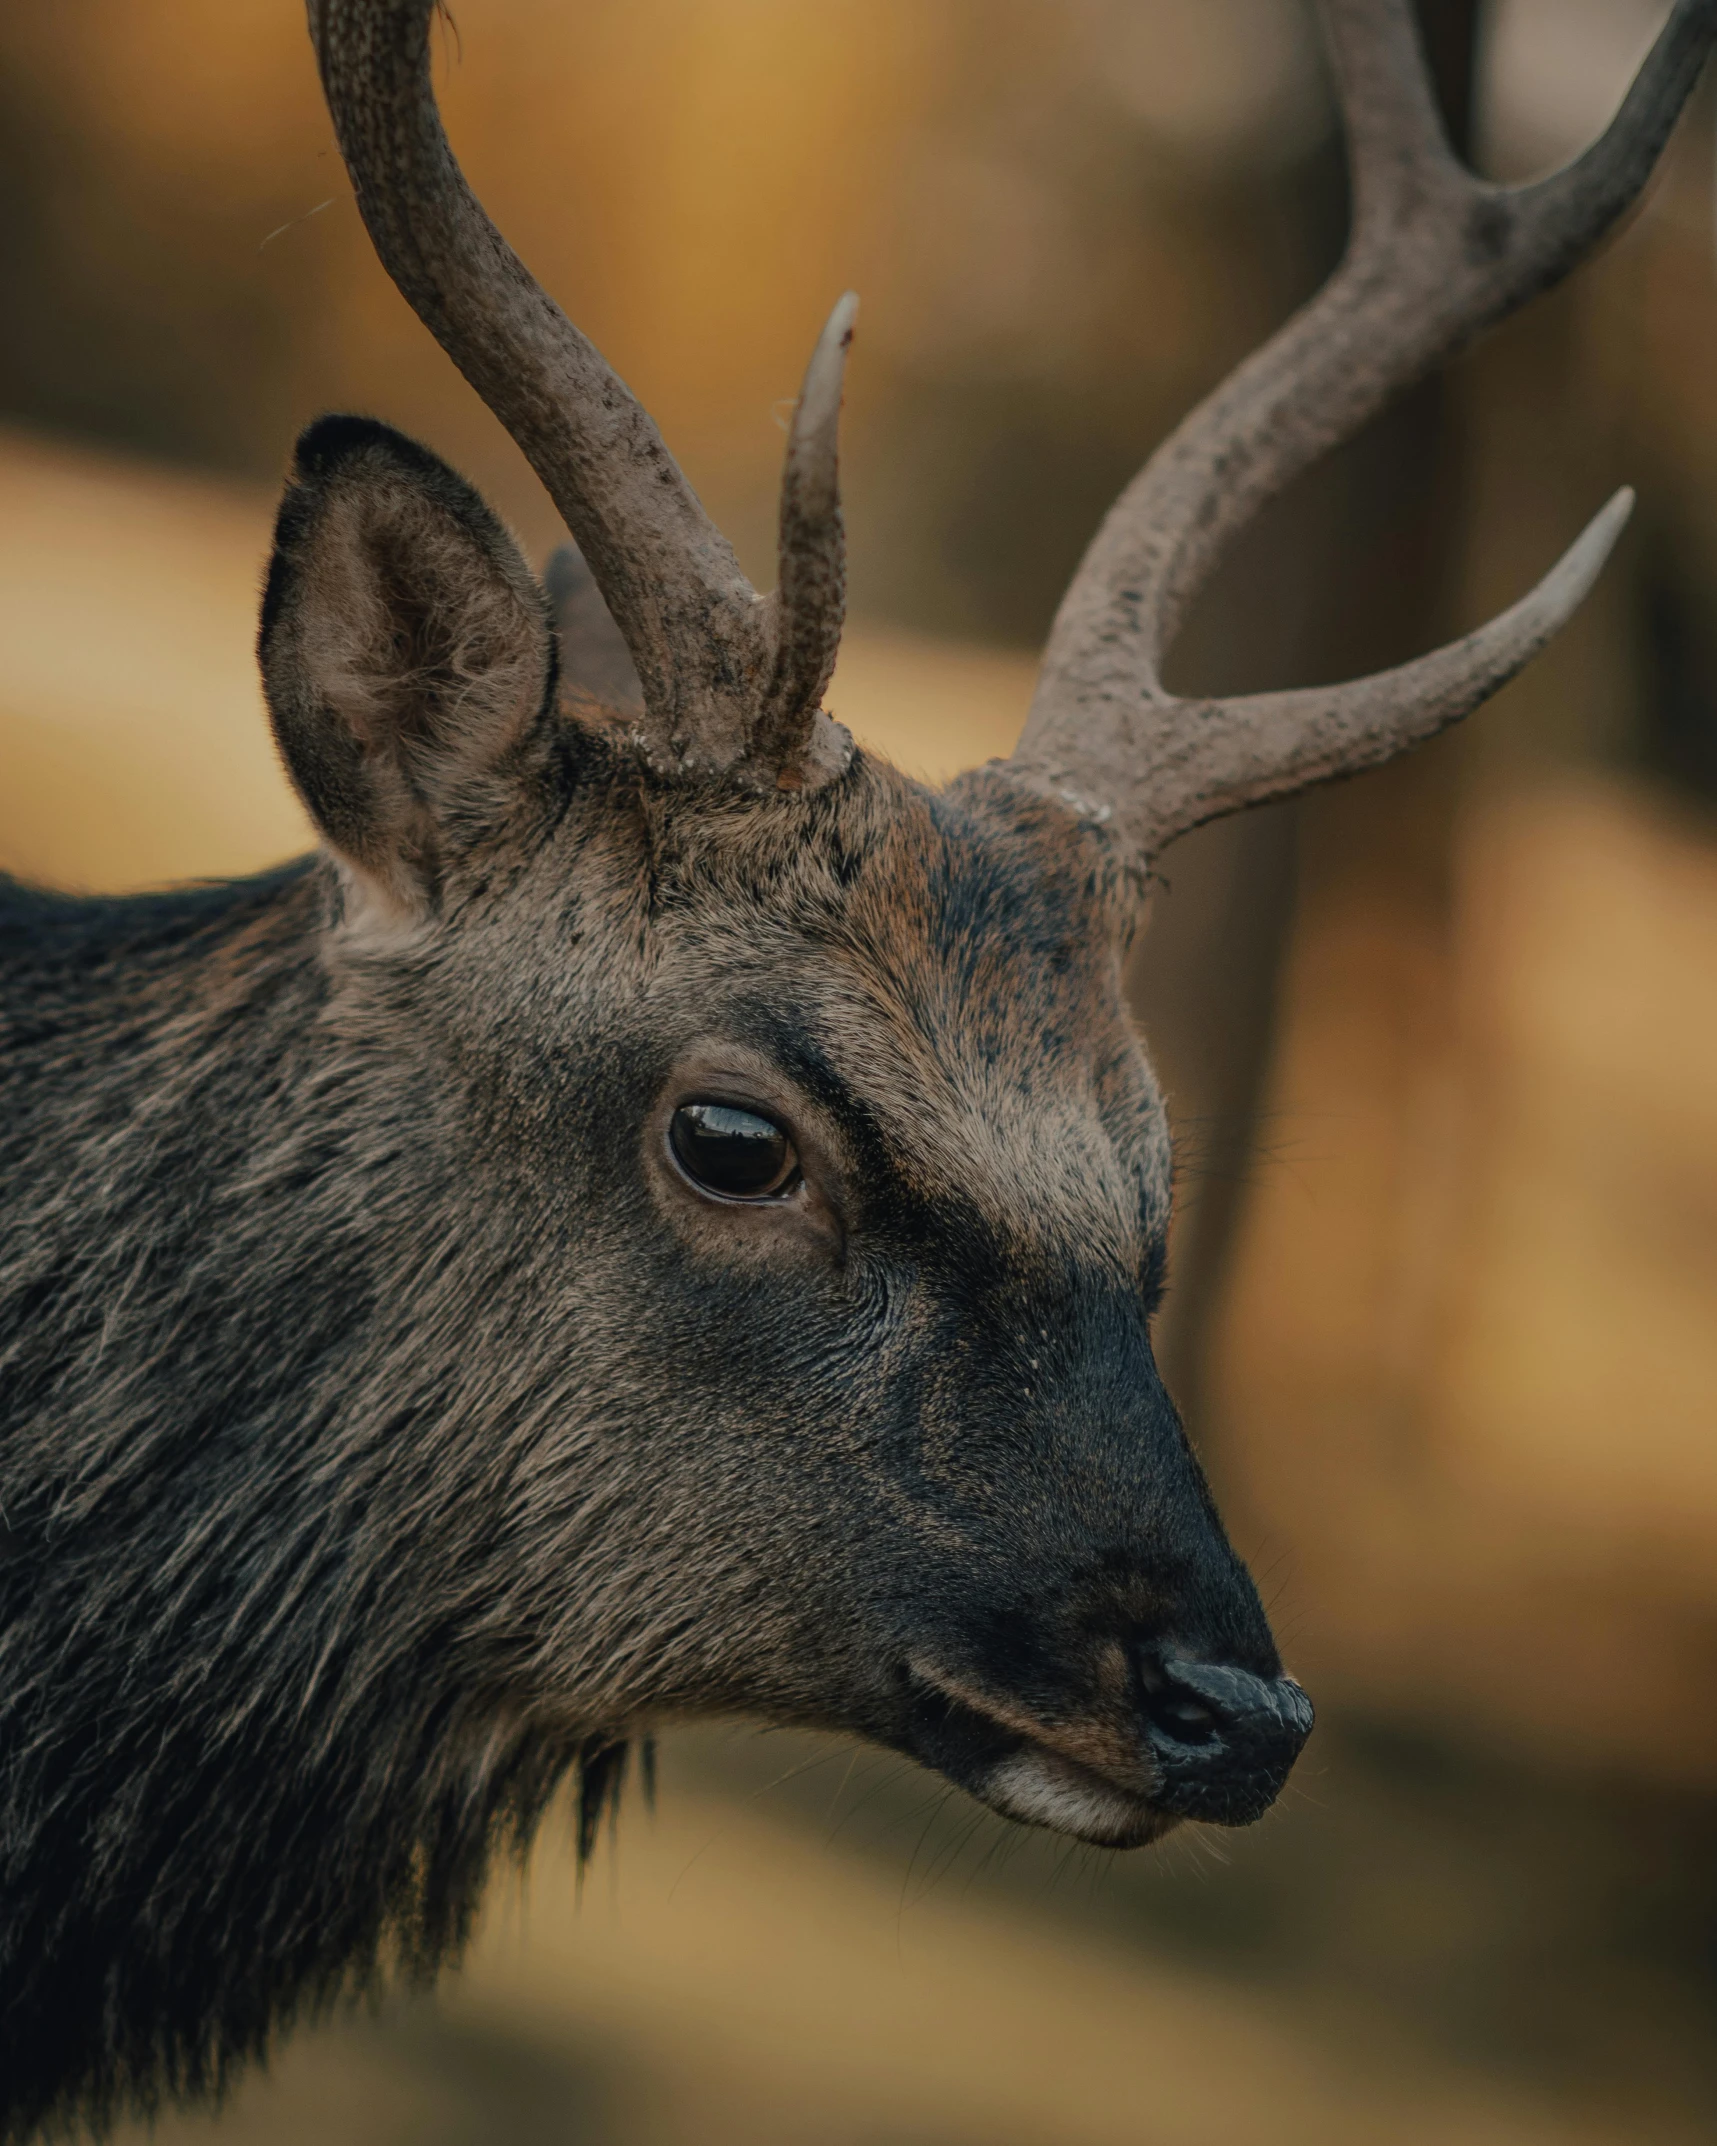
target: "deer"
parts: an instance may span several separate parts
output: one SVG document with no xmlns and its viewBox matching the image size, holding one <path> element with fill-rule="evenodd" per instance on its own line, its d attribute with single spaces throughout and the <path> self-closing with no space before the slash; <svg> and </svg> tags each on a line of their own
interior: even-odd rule
<svg viewBox="0 0 1717 2146">
<path fill-rule="evenodd" d="M 1226 699 L 1175 696 L 1161 680 L 1177 624 L 1237 529 L 1401 388 L 1571 271 L 1640 195 L 1717 34 L 1717 0 L 1679 0 L 1608 130 L 1565 170 L 1516 188 L 1477 178 L 1448 148 L 1408 0 L 1322 0 L 1352 172 L 1352 233 L 1332 279 L 1171 434 L 1110 510 L 1065 593 L 1017 751 L 934 789 L 861 750 L 824 706 L 845 616 L 837 428 L 855 301 L 837 304 L 812 354 L 785 448 L 777 588 L 756 593 L 643 409 L 515 256 L 468 189 L 439 123 L 429 64 L 433 0 L 308 0 L 314 53 L 362 217 L 388 274 L 528 458 L 572 536 L 541 583 L 485 502 L 434 453 L 370 417 L 326 416 L 299 438 L 279 513 L 257 644 L 275 741 L 320 837 L 316 854 L 252 879 L 104 900 L 5 883 L 0 920 L 0 2139 L 216 2095 L 294 2023 L 391 1977 L 428 1978 L 457 1960 L 496 1859 L 521 1854 L 568 1783 L 586 1852 L 627 1759 L 662 1724 L 713 1714 L 842 1733 L 913 1759 L 1006 1818 L 1109 1848 L 1142 1847 L 1185 1821 L 1247 1825 L 1275 1800 L 1313 1725 L 1151 1355 L 1174 1194 L 1168 1114 L 1120 985 L 1163 850 L 1201 822 L 1379 764 L 1466 716 L 1544 647 L 1593 583 L 1629 511 L 1622 493 L 1512 609 L 1445 647 L 1347 684 Z"/>
</svg>

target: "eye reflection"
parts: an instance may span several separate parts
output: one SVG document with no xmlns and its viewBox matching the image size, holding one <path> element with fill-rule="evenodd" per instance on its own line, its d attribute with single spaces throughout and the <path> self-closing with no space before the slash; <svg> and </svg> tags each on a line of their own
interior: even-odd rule
<svg viewBox="0 0 1717 2146">
<path fill-rule="evenodd" d="M 714 1102 L 692 1102 L 677 1108 L 670 1123 L 669 1140 L 676 1160 L 694 1183 L 726 1199 L 763 1200 L 788 1190 L 798 1174 L 798 1156 L 785 1130 L 771 1119 L 736 1106 Z"/>
</svg>

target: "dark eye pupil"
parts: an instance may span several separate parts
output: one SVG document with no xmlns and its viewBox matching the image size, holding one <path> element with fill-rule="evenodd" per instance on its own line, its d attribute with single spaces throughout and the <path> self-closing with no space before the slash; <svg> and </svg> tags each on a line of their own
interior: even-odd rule
<svg viewBox="0 0 1717 2146">
<path fill-rule="evenodd" d="M 798 1159 L 785 1131 L 773 1121 L 737 1107 L 714 1103 L 693 1103 L 677 1108 L 670 1123 L 670 1139 L 675 1156 L 687 1174 L 704 1187 L 731 1198 L 763 1198 L 782 1190 L 793 1175 Z"/>
</svg>

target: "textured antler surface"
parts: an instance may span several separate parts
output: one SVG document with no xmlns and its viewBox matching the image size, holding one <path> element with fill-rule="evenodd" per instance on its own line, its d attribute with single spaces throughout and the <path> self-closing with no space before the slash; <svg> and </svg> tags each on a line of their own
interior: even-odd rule
<svg viewBox="0 0 1717 2146">
<path fill-rule="evenodd" d="M 834 458 L 841 362 L 851 331 L 851 301 L 844 300 L 811 365 L 819 416 L 794 428 L 785 489 L 782 590 L 775 601 L 760 600 L 671 456 L 648 414 L 589 342 L 536 283 L 470 192 L 446 141 L 430 85 L 430 26 L 436 0 L 309 0 L 309 21 L 331 114 L 368 231 L 388 274 L 529 459 L 573 534 L 628 646 L 643 690 L 642 740 L 659 764 L 726 771 L 756 783 L 812 781 L 845 762 L 844 735 L 817 713 L 841 630 L 844 576 Z"/>
<path fill-rule="evenodd" d="M 1541 585 L 1518 606 L 1464 640 L 1399 669 L 1337 687 L 1217 700 L 1179 699 L 1162 688 L 1161 663 L 1189 603 L 1231 536 L 1308 463 L 1359 429 L 1392 394 L 1566 274 L 1640 194 L 1717 33 L 1717 0 L 1680 0 L 1607 132 L 1573 164 L 1539 183 L 1510 189 L 1475 178 L 1448 147 L 1408 0 L 1323 0 L 1349 145 L 1355 218 L 1345 259 L 1321 292 L 1183 422 L 1113 507 L 1059 608 L 1013 772 L 1112 827 L 1123 844 L 1147 854 L 1198 822 L 1385 759 L 1468 713 L 1539 650 L 1583 598 L 1627 516 L 1630 495 L 1618 495 Z"/>
<path fill-rule="evenodd" d="M 838 485 L 838 428 L 846 355 L 851 343 L 857 311 L 857 297 L 849 292 L 839 301 L 822 334 L 808 368 L 790 432 L 781 493 L 778 589 L 772 601 L 776 667 L 753 749 L 762 766 L 778 768 L 795 766 L 812 743 L 809 727 L 834 670 L 844 616 L 846 575 L 844 529 Z"/>
</svg>

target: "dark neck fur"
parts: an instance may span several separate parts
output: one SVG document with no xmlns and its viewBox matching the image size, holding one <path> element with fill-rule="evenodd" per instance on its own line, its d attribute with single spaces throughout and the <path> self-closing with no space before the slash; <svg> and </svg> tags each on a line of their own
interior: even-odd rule
<svg viewBox="0 0 1717 2146">
<path fill-rule="evenodd" d="M 352 1126 L 359 1107 L 326 1026 L 318 931 L 331 895 L 321 866 L 301 864 L 250 882 L 123 901 L 77 901 L 0 883 L 0 1932 L 0 2141 L 82 2106 L 94 2114 L 217 2083 L 283 2022 L 372 1974 L 384 1952 L 422 1970 L 458 1947 L 496 1840 L 526 1837 L 579 1746 L 491 1710 L 474 1720 L 447 1669 L 463 1607 L 456 1582 L 400 1577 L 423 1543 L 388 1521 L 382 1449 L 419 1431 L 409 1369 L 362 1353 L 374 1258 Z M 485 1505 L 441 1454 L 439 1554 L 484 1523 Z M 354 1429 L 352 1389 L 368 1390 L 368 1427 Z"/>
</svg>

